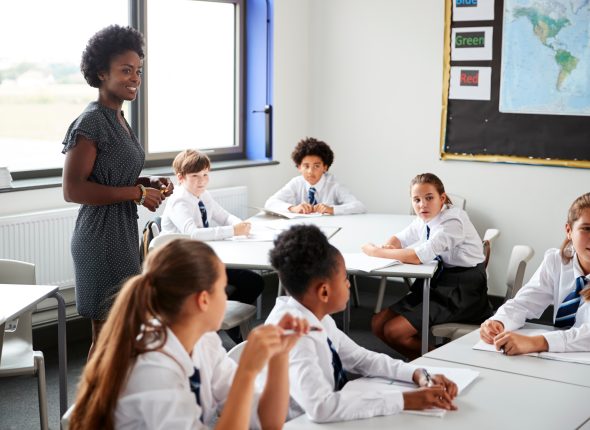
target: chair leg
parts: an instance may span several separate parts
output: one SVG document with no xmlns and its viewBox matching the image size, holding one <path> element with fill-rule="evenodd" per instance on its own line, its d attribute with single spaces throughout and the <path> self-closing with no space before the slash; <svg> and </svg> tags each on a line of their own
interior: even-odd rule
<svg viewBox="0 0 590 430">
<path fill-rule="evenodd" d="M 377 301 L 374 312 L 376 314 L 380 312 L 382 307 L 384 296 L 387 281 L 387 277 L 383 276 L 381 279 L 380 285 L 379 287 Z"/>
<path fill-rule="evenodd" d="M 261 294 L 257 297 L 256 304 L 256 319 L 258 320 L 262 319 L 262 294 Z"/>
<path fill-rule="evenodd" d="M 282 288 L 283 290 L 280 280 L 278 282 L 278 288 L 277 297 L 281 296 L 282 294 Z"/>
<path fill-rule="evenodd" d="M 358 290 L 357 279 L 356 275 L 351 275 L 352 281 L 352 287 L 353 293 L 352 295 L 354 306 L 358 308 L 360 305 L 359 293 Z"/>
<path fill-rule="evenodd" d="M 44 361 L 44 357 L 42 352 L 38 351 L 34 351 L 34 358 L 36 373 L 37 373 L 38 383 L 39 410 L 40 416 L 40 425 L 42 430 L 48 430 L 48 418 L 47 403 L 46 382 L 46 378 Z"/>
</svg>

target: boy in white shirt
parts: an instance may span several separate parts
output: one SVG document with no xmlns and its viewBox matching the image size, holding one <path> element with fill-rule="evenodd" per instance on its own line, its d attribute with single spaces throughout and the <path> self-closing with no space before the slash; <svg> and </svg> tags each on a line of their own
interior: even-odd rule
<svg viewBox="0 0 590 430">
<path fill-rule="evenodd" d="M 311 138 L 306 138 L 298 143 L 291 155 L 292 159 L 301 175 L 292 179 L 282 188 L 267 200 L 264 208 L 276 212 L 291 212 L 304 214 L 317 213 L 335 215 L 366 213 L 366 208 L 358 199 L 336 181 L 335 177 L 327 172 L 334 160 L 333 150 L 324 142 Z"/>
<path fill-rule="evenodd" d="M 365 376 L 376 376 L 416 383 L 419 387 L 427 387 L 428 380 L 427 372 L 386 355 L 373 352 L 359 346 L 338 328 L 330 314 L 344 310 L 349 298 L 349 284 L 343 258 L 339 251 L 329 243 L 321 231 L 314 225 L 297 225 L 280 235 L 275 242 L 275 247 L 270 254 L 271 263 L 278 272 L 281 283 L 292 297 L 280 296 L 265 323 L 272 323 L 280 320 L 287 313 L 305 318 L 311 326 L 319 326 L 323 330 L 311 332 L 300 340 L 290 353 L 289 368 L 291 402 L 289 414 L 292 418 L 305 412 L 312 421 L 327 422 L 359 419 L 382 415 L 394 414 L 404 409 L 422 409 L 436 407 L 452 410 L 456 408 L 451 401 L 457 395 L 457 386 L 442 375 L 435 375 L 431 378 L 436 386 L 403 393 L 390 390 L 367 392 L 342 389 L 347 381 L 346 371 Z"/>
<path fill-rule="evenodd" d="M 220 240 L 237 235 L 249 235 L 251 225 L 228 212 L 217 203 L 206 189 L 209 182 L 210 161 L 207 155 L 191 148 L 178 154 L 174 159 L 173 167 L 179 183 L 174 194 L 174 199 L 169 199 L 162 217 L 162 234 L 178 233 L 190 235 L 191 238 L 203 241 Z M 250 270 L 234 269 L 227 269 L 228 284 L 234 288 L 228 290 L 228 299 L 250 304 L 254 303 L 264 288 L 264 281 L 261 276 Z M 238 327 L 227 331 L 235 342 L 241 341 Z"/>
</svg>

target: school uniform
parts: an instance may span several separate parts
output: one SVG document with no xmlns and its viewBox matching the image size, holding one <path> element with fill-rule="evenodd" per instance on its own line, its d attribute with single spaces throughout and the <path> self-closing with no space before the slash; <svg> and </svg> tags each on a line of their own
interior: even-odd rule
<svg viewBox="0 0 590 430">
<path fill-rule="evenodd" d="M 411 382 L 416 367 L 382 354 L 370 351 L 358 345 L 345 334 L 338 329 L 332 317 L 327 315 L 320 322 L 314 314 L 292 297 L 281 296 L 277 298 L 276 303 L 265 323 L 276 324 L 286 312 L 307 319 L 312 326 L 321 326 L 323 330 L 319 332 L 311 332 L 300 339 L 291 351 L 289 359 L 289 373 L 291 401 L 289 411 L 289 419 L 305 413 L 314 422 L 326 422 L 361 419 L 375 416 L 395 414 L 403 410 L 404 404 L 402 393 L 389 390 L 368 392 L 362 392 L 344 389 L 338 391 L 332 348 L 338 355 L 344 371 L 365 376 L 375 376 Z M 265 380 L 262 374 L 259 381 Z"/>
<path fill-rule="evenodd" d="M 229 213 L 214 200 L 208 191 L 204 191 L 200 198 L 194 195 L 180 184 L 175 189 L 173 194 L 169 198 L 162 217 L 162 234 L 176 233 L 187 234 L 194 239 L 203 241 L 220 240 L 232 237 L 234 233 L 234 224 L 241 223 L 241 219 Z M 228 291 L 228 298 L 243 303 L 252 304 L 262 292 L 264 287 L 264 281 L 261 276 L 250 270 L 236 269 L 227 269 L 228 284 L 236 288 Z M 229 333 L 235 341 L 240 341 L 238 327 Z M 200 201 L 204 206 L 205 213 L 199 206 Z M 205 221 L 212 226 L 205 227 Z"/>
<path fill-rule="evenodd" d="M 439 268 L 431 283 L 429 325 L 451 322 L 458 322 L 479 324 L 491 315 L 491 308 L 487 296 L 487 277 L 484 265 L 484 258 L 482 241 L 465 211 L 460 208 L 444 205 L 440 213 L 426 224 L 419 216 L 406 228 L 395 235 L 400 241 L 403 248 L 410 247 L 414 249 L 419 259 L 423 264 L 439 259 Z M 403 316 L 420 332 L 422 325 L 423 279 L 417 279 L 411 287 L 411 292 L 400 301 L 390 306 L 392 311 Z"/>
<path fill-rule="evenodd" d="M 590 276 L 585 276 L 580 266 L 576 254 L 567 264 L 562 261 L 559 249 L 552 248 L 546 251 L 542 264 L 536 271 L 528 283 L 522 287 L 515 297 L 502 305 L 491 319 L 501 321 L 506 331 L 512 331 L 522 327 L 527 319 L 539 318 L 545 309 L 550 305 L 554 305 L 554 312 L 553 319 L 555 323 L 559 308 L 569 294 L 573 292 L 576 286 L 576 278 L 583 277 L 588 280 Z M 582 298 L 575 314 L 575 323 L 568 329 L 554 331 L 543 335 L 547 341 L 550 352 L 561 352 L 590 351 L 590 303 Z M 586 285 L 590 285 L 587 280 Z"/>
<path fill-rule="evenodd" d="M 191 357 L 171 330 L 167 330 L 167 341 L 161 350 L 148 352 L 139 355 L 129 374 L 127 382 L 123 388 L 115 410 L 115 428 L 124 430 L 139 429 L 207 429 L 212 427 L 217 415 L 225 404 L 237 366 L 234 361 L 228 358 L 219 338 L 215 333 L 208 333 L 202 336 L 195 346 Z M 260 394 L 256 392 L 252 407 L 250 428 L 261 428 L 257 413 Z M 201 384 L 198 391 L 199 403 L 195 392 L 191 390 L 190 378 L 195 375 L 195 366 L 199 371 Z"/>
<path fill-rule="evenodd" d="M 322 176 L 318 183 L 312 186 L 300 175 L 292 179 L 282 188 L 267 200 L 264 207 L 269 210 L 277 212 L 288 212 L 289 207 L 298 205 L 302 203 L 310 203 L 309 198 L 309 192 L 312 187 L 315 189 L 315 199 L 317 204 L 325 204 L 334 208 L 334 215 L 340 215 L 366 213 L 366 208 L 357 198 L 344 187 L 338 183 L 334 176 L 330 173 L 326 171 Z"/>
</svg>

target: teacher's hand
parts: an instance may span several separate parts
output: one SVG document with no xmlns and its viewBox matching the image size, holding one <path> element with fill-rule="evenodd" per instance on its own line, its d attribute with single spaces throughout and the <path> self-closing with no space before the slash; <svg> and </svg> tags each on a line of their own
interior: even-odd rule
<svg viewBox="0 0 590 430">
<path fill-rule="evenodd" d="M 168 197 L 172 194 L 174 189 L 174 185 L 171 180 L 167 177 L 150 177 L 150 185 L 152 188 L 159 189 L 164 198 Z"/>
<path fill-rule="evenodd" d="M 164 196 L 160 190 L 155 188 L 145 188 L 146 194 L 143 204 L 144 208 L 145 207 L 152 212 L 155 212 L 163 200 Z"/>
</svg>

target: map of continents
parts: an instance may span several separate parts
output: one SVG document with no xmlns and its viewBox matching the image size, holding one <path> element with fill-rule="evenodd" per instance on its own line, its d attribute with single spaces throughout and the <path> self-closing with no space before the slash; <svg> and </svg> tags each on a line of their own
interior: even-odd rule
<svg viewBox="0 0 590 430">
<path fill-rule="evenodd" d="M 590 115 L 590 0 L 505 0 L 502 42 L 502 63 L 499 111 L 509 113 L 527 113 L 557 115 Z"/>
</svg>

